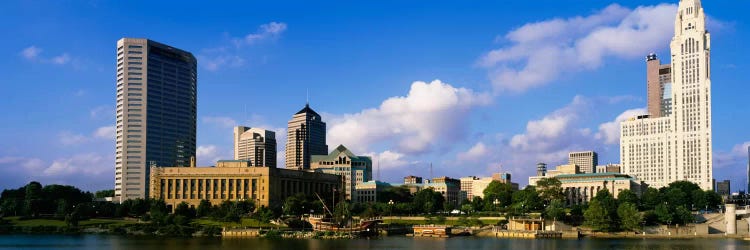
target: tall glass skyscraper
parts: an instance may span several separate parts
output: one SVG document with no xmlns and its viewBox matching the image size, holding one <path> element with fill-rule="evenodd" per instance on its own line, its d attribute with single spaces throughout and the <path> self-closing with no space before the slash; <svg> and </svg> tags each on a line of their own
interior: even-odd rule
<svg viewBox="0 0 750 250">
<path fill-rule="evenodd" d="M 304 108 L 295 114 L 288 123 L 287 140 L 285 152 L 286 156 L 285 168 L 301 170 L 310 168 L 311 155 L 327 155 L 328 147 L 326 143 L 326 123 L 322 121 L 321 116 L 313 110 L 306 104 Z"/>
<path fill-rule="evenodd" d="M 195 157 L 196 149 L 197 85 L 197 61 L 191 53 L 170 46 L 146 39 L 122 38 L 117 43 L 116 140 L 115 180 L 115 201 L 148 197 L 150 166 L 189 166 L 191 157 Z"/>
</svg>

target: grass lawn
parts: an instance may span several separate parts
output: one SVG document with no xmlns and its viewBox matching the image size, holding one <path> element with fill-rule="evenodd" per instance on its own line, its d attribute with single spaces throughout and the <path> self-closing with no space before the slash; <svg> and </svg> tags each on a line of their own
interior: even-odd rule
<svg viewBox="0 0 750 250">
<path fill-rule="evenodd" d="M 66 226 L 66 224 L 63 220 L 45 219 L 38 219 L 20 220 L 19 217 L 6 217 L 5 219 L 9 221 L 12 225 L 17 226 L 24 227 L 47 226 L 54 226 L 58 227 L 62 226 Z M 103 225 L 119 225 L 134 224 L 139 222 L 114 219 L 90 219 L 88 220 L 79 221 L 79 226 L 84 227 Z"/>
<path fill-rule="evenodd" d="M 211 219 L 205 218 L 199 218 L 201 219 L 196 219 L 192 222 L 201 225 L 208 225 L 231 228 L 244 227 L 286 227 L 284 226 L 280 226 L 268 223 L 264 223 L 250 218 L 242 218 L 240 223 L 234 222 L 226 222 L 216 221 Z"/>
</svg>

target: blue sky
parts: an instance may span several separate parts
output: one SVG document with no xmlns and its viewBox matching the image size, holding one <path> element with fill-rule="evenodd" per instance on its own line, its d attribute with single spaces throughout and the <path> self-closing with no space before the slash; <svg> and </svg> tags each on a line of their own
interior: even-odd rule
<svg viewBox="0 0 750 250">
<path fill-rule="evenodd" d="M 16 187 L 32 180 L 76 185 L 88 190 L 113 188 L 114 163 L 115 45 L 120 37 L 144 37 L 193 52 L 199 60 L 198 125 L 198 161 L 203 166 L 232 156 L 231 126 L 238 124 L 277 130 L 279 150 L 283 150 L 284 129 L 292 114 L 304 106 L 308 90 L 311 105 L 328 122 L 328 143 L 331 150 L 341 142 L 359 154 L 374 155 L 382 180 L 396 182 L 410 173 L 428 177 L 430 161 L 434 167 L 434 176 L 485 176 L 500 170 L 511 172 L 515 181 L 524 185 L 539 161 L 554 165 L 563 163 L 570 150 L 594 150 L 600 153 L 600 163 L 619 162 L 617 122 L 645 109 L 645 55 L 651 51 L 667 56 L 677 1 L 658 3 L 651 1 L 562 1 L 542 0 L 503 2 L 395 1 L 306 3 L 302 2 L 232 2 L 210 5 L 201 2 L 159 3 L 148 1 L 5 1 L 0 4 L 0 29 L 5 35 L 0 44 L 2 70 L 0 104 L 4 112 L 0 129 L 0 189 Z M 748 1 L 703 1 L 712 35 L 712 64 L 715 179 L 731 179 L 734 192 L 743 184 L 750 136 L 747 103 L 747 62 L 748 18 L 744 11 L 750 6 Z"/>
</svg>

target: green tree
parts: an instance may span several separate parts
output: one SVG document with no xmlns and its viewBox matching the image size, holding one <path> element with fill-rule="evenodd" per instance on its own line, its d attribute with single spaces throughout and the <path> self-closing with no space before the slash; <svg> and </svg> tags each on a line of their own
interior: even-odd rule
<svg viewBox="0 0 750 250">
<path fill-rule="evenodd" d="M 620 204 L 625 203 L 630 203 L 634 205 L 636 205 L 637 208 L 640 203 L 640 201 L 638 197 L 633 191 L 627 189 L 620 191 L 620 192 L 617 197 L 617 199 Z"/>
<path fill-rule="evenodd" d="M 414 198 L 413 205 L 416 212 L 430 213 L 434 213 L 438 211 L 442 210 L 442 206 L 445 200 L 441 193 L 436 192 L 431 188 L 427 188 L 415 193 Z"/>
<path fill-rule="evenodd" d="M 641 204 L 642 206 L 642 210 L 651 210 L 655 209 L 657 205 L 663 203 L 662 197 L 658 190 L 650 187 L 642 194 Z"/>
<path fill-rule="evenodd" d="M 25 196 L 24 211 L 24 215 L 35 217 L 39 215 L 40 209 L 42 205 L 42 185 L 38 182 L 30 182 L 25 188 Z"/>
<path fill-rule="evenodd" d="M 475 211 L 482 211 L 484 206 L 484 199 L 483 201 L 482 197 L 476 196 L 474 196 L 471 202 L 472 209 Z"/>
<path fill-rule="evenodd" d="M 634 230 L 638 229 L 640 225 L 643 220 L 642 215 L 638 212 L 637 208 L 635 204 L 628 202 L 624 202 L 626 203 L 621 203 L 617 210 L 617 214 L 621 220 L 621 224 L 620 225 L 623 230 Z"/>
<path fill-rule="evenodd" d="M 173 214 L 177 216 L 182 216 L 189 220 L 195 218 L 196 214 L 196 212 L 195 208 L 189 206 L 189 204 L 185 202 L 180 202 L 175 209 Z"/>
<path fill-rule="evenodd" d="M 602 231 L 606 232 L 613 231 L 614 221 L 611 217 L 606 209 L 599 200 L 593 199 L 589 204 L 589 206 L 584 213 L 584 225 L 588 226 L 594 231 Z"/>
<path fill-rule="evenodd" d="M 667 224 L 672 222 L 673 221 L 673 214 L 670 210 L 669 206 L 666 204 L 662 203 L 658 205 L 657 205 L 654 210 L 654 214 L 656 215 L 658 221 L 663 224 Z"/>
<path fill-rule="evenodd" d="M 552 200 L 558 200 L 562 201 L 566 198 L 563 192 L 562 183 L 558 179 L 554 178 L 543 178 L 537 182 L 537 190 L 539 193 L 541 198 L 544 202 L 544 204 L 550 204 Z"/>
<path fill-rule="evenodd" d="M 515 208 L 518 204 L 523 205 L 520 207 L 524 210 L 523 212 L 535 211 L 539 211 L 543 209 L 544 205 L 542 200 L 537 192 L 536 188 L 533 186 L 528 186 L 522 190 L 513 193 L 512 197 L 514 198 L 512 200 Z"/>
<path fill-rule="evenodd" d="M 196 215 L 198 217 L 205 217 L 210 215 L 212 211 L 212 206 L 209 200 L 204 200 L 201 200 L 198 207 L 197 206 Z"/>
<path fill-rule="evenodd" d="M 694 217 L 690 211 L 690 210 L 683 206 L 678 206 L 674 211 L 674 220 L 673 224 L 681 224 L 685 225 L 694 222 Z"/>
<path fill-rule="evenodd" d="M 95 192 L 95 198 L 100 198 L 113 197 L 114 195 L 114 190 L 110 189 L 108 190 L 102 190 Z"/>
<path fill-rule="evenodd" d="M 564 204 L 559 200 L 552 200 L 552 202 L 545 208 L 544 213 L 545 217 L 549 219 L 550 218 L 556 221 L 559 220 L 563 219 L 566 214 Z"/>
<path fill-rule="evenodd" d="M 485 208 L 490 205 L 490 209 L 485 210 L 494 210 L 496 199 L 498 202 L 497 206 L 502 207 L 506 207 L 512 204 L 513 190 L 511 184 L 507 183 L 502 183 L 498 181 L 492 181 L 485 189 L 483 192 L 486 201 L 485 204 Z"/>
</svg>

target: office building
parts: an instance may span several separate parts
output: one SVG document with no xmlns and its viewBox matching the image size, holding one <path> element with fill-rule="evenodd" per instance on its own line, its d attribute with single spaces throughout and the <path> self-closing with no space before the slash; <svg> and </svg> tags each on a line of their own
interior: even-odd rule
<svg viewBox="0 0 750 250">
<path fill-rule="evenodd" d="M 276 166 L 276 145 L 275 132 L 269 130 L 240 126 L 234 127 L 234 160 L 247 160 L 254 166 L 263 166 L 275 168 Z"/>
<path fill-rule="evenodd" d="M 421 184 L 423 181 L 422 177 L 414 176 L 410 176 L 404 177 L 404 184 Z"/>
<path fill-rule="evenodd" d="M 328 154 L 328 147 L 326 143 L 326 124 L 321 119 L 320 115 L 318 114 L 306 104 L 304 108 L 297 112 L 288 123 L 286 150 L 286 168 L 301 170 L 305 170 L 310 169 L 311 155 L 324 155 Z"/>
<path fill-rule="evenodd" d="M 459 198 L 462 202 L 464 198 L 465 199 L 472 200 L 474 195 L 473 191 L 473 181 L 481 179 L 475 176 L 468 176 L 466 177 L 462 177 L 458 180 L 460 180 L 460 195 L 461 197 Z"/>
<path fill-rule="evenodd" d="M 190 158 L 196 155 L 197 76 L 197 61 L 191 53 L 147 39 L 121 38 L 117 43 L 116 108 L 116 144 L 114 201 L 121 202 L 128 199 L 148 198 L 150 166 L 168 166 L 185 167 L 189 165 Z"/>
<path fill-rule="evenodd" d="M 377 202 L 379 194 L 392 186 L 388 183 L 373 180 L 365 182 L 357 183 L 355 189 L 356 195 L 353 197 L 357 197 L 352 201 L 355 202 L 364 203 L 368 203 Z M 389 202 L 383 200 L 379 202 Z"/>
<path fill-rule="evenodd" d="M 545 163 L 538 163 L 537 166 L 537 176 L 545 176 L 546 174 L 547 168 L 547 164 Z"/>
<path fill-rule="evenodd" d="M 216 167 L 197 167 L 193 164 L 189 167 L 151 167 L 151 173 L 150 197 L 156 199 L 163 199 L 169 207 L 174 208 L 183 201 L 197 208 L 201 200 L 209 200 L 213 205 L 217 205 L 226 200 L 236 201 L 245 200 L 251 200 L 259 207 L 280 207 L 286 198 L 298 193 L 311 194 L 317 194 L 328 201 L 332 200 L 333 194 L 332 190 L 339 187 L 340 180 L 339 176 L 329 174 L 264 167 L 253 167 L 249 161 L 239 160 L 228 160 L 224 161 L 218 161 Z"/>
<path fill-rule="evenodd" d="M 725 180 L 716 183 L 716 193 L 723 197 L 726 200 L 731 194 L 731 185 L 730 180 Z"/>
<path fill-rule="evenodd" d="M 660 117 L 652 117 L 648 115 L 638 116 L 621 123 L 620 155 L 623 173 L 633 176 L 656 188 L 664 187 L 675 181 L 685 180 L 697 183 L 703 190 L 711 190 L 713 177 L 712 158 L 711 81 L 710 56 L 711 48 L 710 35 L 707 31 L 704 11 L 699 0 L 682 0 L 679 4 L 675 22 L 675 33 L 670 45 L 671 53 L 671 82 L 672 110 L 671 115 Z"/>
<path fill-rule="evenodd" d="M 596 152 L 592 151 L 586 151 L 582 152 L 573 152 L 569 153 L 569 164 L 574 164 L 579 166 L 579 170 L 584 173 L 594 173 L 595 168 L 598 164 L 598 156 Z"/>
<path fill-rule="evenodd" d="M 597 166 L 596 169 L 596 173 L 621 173 L 621 168 L 619 164 L 613 164 L 609 163 L 611 164 Z"/>
<path fill-rule="evenodd" d="M 343 145 L 340 145 L 330 153 L 326 155 L 314 155 L 311 157 L 312 163 L 309 171 L 320 172 L 342 176 L 342 190 L 345 194 L 345 199 L 352 201 L 357 201 L 355 189 L 357 184 L 370 181 L 372 180 L 372 159 L 368 156 L 358 156 L 354 154 Z"/>
<path fill-rule="evenodd" d="M 646 62 L 647 66 L 647 97 L 648 99 L 647 106 L 650 117 L 656 118 L 664 116 L 669 116 L 671 113 L 671 64 L 662 64 L 655 53 L 652 53 L 647 56 Z"/>
<path fill-rule="evenodd" d="M 437 192 L 442 194 L 445 199 L 445 203 L 453 205 L 455 208 L 462 202 L 460 195 L 461 184 L 459 180 L 444 176 L 440 177 L 433 178 L 431 183 L 427 185 L 433 189 Z"/>
</svg>

